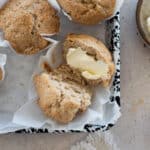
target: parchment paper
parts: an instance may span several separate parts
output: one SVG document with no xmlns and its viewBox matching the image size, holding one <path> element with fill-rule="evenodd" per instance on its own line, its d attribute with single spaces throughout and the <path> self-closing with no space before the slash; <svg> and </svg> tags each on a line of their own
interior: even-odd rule
<svg viewBox="0 0 150 150">
<path fill-rule="evenodd" d="M 5 77 L 5 68 L 4 68 L 6 64 L 7 59 L 7 55 L 3 54 L 0 54 L 0 68 L 2 71 L 2 78 L 0 82 L 0 85 L 2 83 Z"/>
<path fill-rule="evenodd" d="M 53 121 L 45 117 L 39 108 L 36 103 L 36 93 L 34 96 L 35 91 L 31 88 L 32 82 L 32 77 L 33 73 L 38 72 L 38 67 L 39 61 L 41 56 L 46 55 L 47 50 L 41 52 L 37 54 L 30 56 L 25 56 L 19 55 L 15 53 L 9 47 L 5 45 L 9 44 L 4 40 L 1 31 L 0 38 L 0 53 L 4 53 L 7 54 L 6 75 L 5 80 L 0 86 L 0 133 L 5 133 L 29 127 L 45 127 L 51 130 L 58 128 L 56 130 L 63 129 L 72 129 L 73 127 L 76 129 L 83 129 L 83 123 L 87 122 L 85 115 L 89 117 L 91 123 L 104 123 L 112 121 L 115 122 L 120 115 L 119 108 L 115 105 L 113 105 L 107 102 L 110 92 L 108 89 L 106 90 L 99 87 L 98 91 L 93 102 L 92 106 L 88 109 L 86 113 L 78 117 L 72 122 L 69 124 L 64 126 L 60 125 Z M 59 36 L 48 37 L 48 39 L 52 38 L 59 41 L 63 41 L 64 37 L 69 33 L 84 33 L 95 36 L 105 42 L 105 23 L 99 25 L 91 26 L 84 26 L 70 22 L 62 13 L 60 13 L 61 19 L 61 30 Z M 55 45 L 51 45 L 51 51 L 54 46 Z M 54 40 L 52 44 L 57 44 Z M 93 114 L 96 116 L 93 118 Z"/>
</svg>

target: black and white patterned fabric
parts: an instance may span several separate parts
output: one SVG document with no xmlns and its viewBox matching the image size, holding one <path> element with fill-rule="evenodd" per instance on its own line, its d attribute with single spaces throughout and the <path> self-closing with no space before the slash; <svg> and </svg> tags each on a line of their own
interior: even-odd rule
<svg viewBox="0 0 150 150">
<path fill-rule="evenodd" d="M 116 65 L 116 71 L 112 85 L 111 90 L 112 95 L 111 95 L 110 99 L 110 103 L 116 103 L 120 108 L 120 14 L 121 13 L 117 12 L 116 16 L 115 16 L 111 19 L 106 22 L 106 37 L 107 41 L 106 42 L 110 50 L 111 50 L 114 57 L 114 61 Z M 84 127 L 83 131 L 71 130 L 67 131 L 63 130 L 57 130 L 53 131 L 46 129 L 37 129 L 33 128 L 20 130 L 15 133 L 52 133 L 59 134 L 67 132 L 77 132 L 75 133 L 82 132 L 95 132 L 100 130 L 103 131 L 109 130 L 110 128 L 114 126 L 114 124 L 101 125 L 87 124 Z"/>
</svg>

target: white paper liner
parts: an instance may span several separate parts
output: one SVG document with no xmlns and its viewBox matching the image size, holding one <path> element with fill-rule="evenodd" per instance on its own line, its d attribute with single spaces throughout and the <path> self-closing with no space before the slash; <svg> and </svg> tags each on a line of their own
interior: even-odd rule
<svg viewBox="0 0 150 150">
<path fill-rule="evenodd" d="M 6 133 L 15 131 L 21 129 L 25 129 L 33 126 L 27 126 L 29 125 L 28 122 L 32 125 L 29 118 L 34 117 L 33 115 L 29 116 L 25 116 L 29 121 L 27 120 L 23 123 L 28 124 L 28 125 L 26 126 L 22 126 L 11 122 L 14 115 L 14 112 L 19 108 L 21 109 L 18 112 L 23 108 L 30 103 L 33 103 L 37 110 L 37 112 L 41 111 L 37 105 L 35 100 L 37 97 L 36 93 L 33 86 L 30 86 L 31 89 L 29 93 L 28 98 L 26 92 L 28 89 L 28 85 L 30 77 L 31 79 L 31 75 L 33 72 L 33 68 L 35 68 L 35 65 L 39 59 L 39 56 L 45 52 L 41 52 L 33 56 L 27 56 L 17 55 L 8 49 L 9 48 L 10 48 L 9 42 L 4 40 L 3 38 L 3 34 L 4 33 L 0 32 L 0 51 L 2 51 L 2 53 L 6 53 L 8 57 L 8 62 L 6 67 L 6 71 L 10 72 L 9 73 L 0 89 L 1 94 L 0 99 L 0 134 L 2 133 Z M 96 25 L 93 27 L 89 27 L 83 26 L 69 22 L 67 22 L 67 18 L 65 17 L 61 14 L 62 23 L 61 26 L 62 30 L 59 37 L 60 40 L 64 39 L 64 36 L 69 33 L 84 33 L 92 35 L 101 39 L 104 41 L 105 27 L 104 23 L 100 25 Z M 97 107 L 96 111 L 102 112 L 101 114 L 97 114 L 100 119 L 101 117 L 101 123 L 99 120 L 95 121 L 91 121 L 91 123 L 96 124 L 106 123 L 103 120 L 105 107 L 103 108 L 100 106 L 107 103 L 107 99 L 103 98 L 107 95 L 107 91 L 109 93 L 109 90 L 105 91 L 103 97 L 99 102 L 98 104 L 94 102 L 90 108 L 96 108 L 95 104 Z M 119 108 L 115 104 L 111 107 L 112 109 L 110 110 L 114 110 L 112 114 L 111 115 L 107 115 L 107 122 L 111 123 L 112 120 L 115 122 L 120 115 Z M 60 130 L 68 129 L 73 130 L 77 129 L 78 130 L 82 129 L 83 125 L 76 125 L 78 126 L 73 129 L 72 127 L 72 123 L 68 124 L 70 125 L 61 126 L 57 124 L 57 129 Z M 42 34 L 43 37 L 49 37 L 45 39 L 52 41 L 53 44 L 49 46 L 51 50 L 54 45 L 59 47 L 57 41 L 50 39 L 51 35 Z M 54 126 L 50 126 L 49 123 L 41 127 L 46 128 L 50 131 L 54 131 L 52 130 L 56 129 L 55 122 L 52 122 Z M 4 1 L 6 2 L 7 0 L 2 0 L 0 3 L 0 8 L 3 4 L 4 6 Z M 41 69 L 37 67 L 35 73 L 40 72 L 41 72 Z M 89 110 L 85 113 L 90 113 L 89 116 L 93 114 L 93 111 L 89 112 Z M 42 58 L 41 56 L 41 62 L 45 59 L 47 60 L 49 58 Z M 50 120 L 51 119 L 46 120 L 47 118 L 43 121 L 49 122 Z M 20 107 L 25 103 L 24 107 L 20 108 Z M 82 116 L 78 118 L 82 120 Z M 44 114 L 41 118 L 45 117 Z M 41 126 L 39 123 L 37 126 Z M 109 117 L 111 120 L 108 121 Z M 58 65 L 54 65 L 54 67 L 56 66 Z M 20 117 L 22 116 L 18 116 L 18 118 Z M 57 7 L 54 8 L 58 9 Z"/>
<path fill-rule="evenodd" d="M 7 59 L 7 55 L 3 54 L 0 54 L 0 68 L 2 71 L 2 80 L 0 80 L 0 83 L 4 80 L 5 76 L 5 69 L 4 68 L 6 64 Z"/>
<path fill-rule="evenodd" d="M 11 49 L 14 53 L 18 54 L 16 51 L 11 45 L 9 41 L 5 40 L 3 31 L 4 30 L 0 29 L 0 47 L 7 48 Z M 58 5 L 56 1 L 57 0 L 50 1 L 52 0 L 48 0 L 48 1 L 54 8 L 55 9 L 59 12 L 60 10 Z M 55 33 L 49 34 L 41 33 L 41 36 L 45 39 L 47 40 L 47 38 L 45 38 L 45 36 L 50 38 L 51 37 L 54 35 L 58 34 L 59 33 Z M 0 0 L 0 8 L 1 8 L 10 0 Z M 47 49 L 52 46 L 50 45 L 54 43 L 52 42 L 54 41 L 51 41 L 52 43 L 51 43 L 45 48 L 40 50 L 39 52 L 47 50 Z"/>
<path fill-rule="evenodd" d="M 114 13 L 112 17 L 116 14 L 116 12 L 120 11 L 121 8 L 123 4 L 124 0 L 116 0 L 116 3 Z"/>
<path fill-rule="evenodd" d="M 97 87 L 94 91 L 94 95 L 92 101 L 92 105 L 88 108 L 86 112 L 82 114 L 77 116 L 73 121 L 68 124 L 64 125 L 60 124 L 49 118 L 45 116 L 39 107 L 37 103 L 37 94 L 34 88 L 33 82 L 32 81 L 29 91 L 29 97 L 30 97 L 29 101 L 18 110 L 15 114 L 13 119 L 13 123 L 23 126 L 29 127 L 40 128 L 41 128 L 47 124 L 49 125 L 50 130 L 72 130 L 70 129 L 79 130 L 83 130 L 85 124 L 99 124 L 103 125 L 108 123 L 115 122 L 120 116 L 119 107 L 117 107 L 115 103 L 110 104 L 109 102 L 110 94 L 110 90 L 108 89 L 102 88 L 101 86 Z M 47 62 L 50 66 L 51 68 L 55 68 L 59 66 L 63 61 L 62 51 L 61 47 L 61 43 L 57 42 L 52 48 L 50 48 L 46 55 L 41 57 L 40 60 L 39 65 L 34 73 L 35 74 L 39 74 L 42 70 L 44 68 L 41 68 L 41 63 Z M 50 61 L 53 56 L 55 56 L 55 62 Z M 108 106 L 108 109 L 104 109 L 107 108 Z"/>
<path fill-rule="evenodd" d="M 0 47 L 0 53 L 4 53 L 7 54 L 7 63 L 6 68 L 5 68 L 8 73 L 5 79 L 5 82 L 3 82 L 0 88 L 0 133 L 9 132 L 12 130 L 13 133 L 13 131 L 21 128 L 20 124 L 19 126 L 15 128 L 11 128 L 11 123 L 15 112 L 24 104 L 30 99 L 30 92 L 29 94 L 29 98 L 27 93 L 29 86 L 29 85 L 33 71 L 37 65 L 38 61 L 39 63 L 39 58 L 41 54 L 45 54 L 46 51 L 43 51 L 34 55 L 29 56 L 21 55 L 17 55 L 6 46 L 6 48 L 4 47 Z M 105 24 L 97 25 L 93 27 L 87 27 L 76 24 L 74 24 L 71 22 L 69 22 L 67 18 L 62 14 L 61 15 L 62 20 L 61 29 L 62 29 L 60 34 L 58 38 L 57 36 L 54 37 L 60 39 L 58 40 L 63 40 L 65 36 L 69 33 L 83 33 L 95 36 L 95 37 L 99 38 L 104 42 L 106 38 L 102 35 L 105 35 Z M 53 44 L 49 46 L 52 47 L 54 46 L 52 45 L 56 45 L 57 41 L 47 38 L 47 40 L 50 40 Z M 47 125 L 43 126 L 49 129 L 51 127 Z M 3 41 L 4 45 L 7 45 L 7 41 Z M 10 125 L 10 129 L 9 130 L 8 128 L 8 124 Z M 22 128 L 26 128 L 28 127 L 24 127 Z M 48 131 L 52 131 L 51 129 Z"/>
<path fill-rule="evenodd" d="M 108 18 L 104 19 L 107 20 L 113 17 L 114 15 L 115 17 L 116 12 L 118 12 L 123 4 L 124 0 L 116 0 L 115 8 L 114 11 L 113 15 Z M 72 21 L 72 17 L 62 9 L 63 14 L 67 17 L 68 17 L 69 20 Z M 57 1 L 55 0 L 53 1 L 55 1 L 55 5 L 56 5 L 58 6 L 56 7 L 55 7 L 59 12 L 61 8 L 59 6 L 58 8 L 59 5 Z M 58 4 L 56 4 L 56 3 L 57 3 Z"/>
<path fill-rule="evenodd" d="M 58 2 L 57 4 L 57 0 L 48 0 L 49 3 L 59 12 L 60 12 L 60 8 Z"/>
<path fill-rule="evenodd" d="M 0 0 L 0 8 L 1 8 L 6 4 L 8 0 Z"/>
<path fill-rule="evenodd" d="M 78 144 L 73 145 L 70 150 L 100 150 L 98 149 L 105 150 L 119 150 L 119 149 L 116 143 L 115 139 L 110 131 L 106 131 L 108 132 L 99 132 L 91 134 L 88 135 L 85 140 L 82 141 L 77 143 Z"/>
</svg>

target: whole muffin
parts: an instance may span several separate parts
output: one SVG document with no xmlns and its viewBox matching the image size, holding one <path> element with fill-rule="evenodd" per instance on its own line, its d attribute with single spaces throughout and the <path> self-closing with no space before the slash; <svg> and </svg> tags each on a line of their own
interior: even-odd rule
<svg viewBox="0 0 150 150">
<path fill-rule="evenodd" d="M 0 11 L 0 28 L 4 31 L 4 35 L 5 39 L 9 41 L 12 47 L 17 53 L 30 55 L 35 53 L 47 47 L 50 43 L 44 39 L 41 35 L 42 34 L 55 34 L 60 31 L 59 30 L 60 23 L 59 22 L 59 18 L 55 9 L 51 6 L 47 0 L 24 0 L 26 1 L 18 0 L 9 0 Z"/>
<path fill-rule="evenodd" d="M 113 15 L 115 8 L 116 4 L 116 0 L 57 0 L 60 5 L 66 14 L 67 13 L 72 19 L 72 20 L 78 23 L 90 25 L 99 23 L 100 22 Z"/>
<path fill-rule="evenodd" d="M 73 69 L 75 74 L 78 74 L 79 77 L 79 75 L 85 80 L 86 84 L 91 85 L 97 85 L 101 84 L 105 87 L 109 86 L 112 78 L 114 74 L 115 70 L 115 66 L 113 62 L 112 57 L 110 52 L 104 44 L 99 40 L 91 36 L 83 34 L 69 34 L 65 40 L 64 45 L 64 55 L 67 65 L 69 65 L 71 69 Z"/>
</svg>

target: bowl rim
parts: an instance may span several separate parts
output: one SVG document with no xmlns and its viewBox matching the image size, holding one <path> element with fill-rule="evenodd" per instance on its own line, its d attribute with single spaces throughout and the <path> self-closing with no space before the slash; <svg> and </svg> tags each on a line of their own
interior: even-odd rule
<svg viewBox="0 0 150 150">
<path fill-rule="evenodd" d="M 147 45 L 150 46 L 150 41 L 148 41 L 148 39 L 146 37 L 145 33 L 142 28 L 141 22 L 139 20 L 141 9 L 141 7 L 140 7 L 142 4 L 144 0 L 138 0 L 136 11 L 136 20 L 137 28 L 141 36 L 144 41 L 144 43 L 145 41 Z"/>
</svg>

